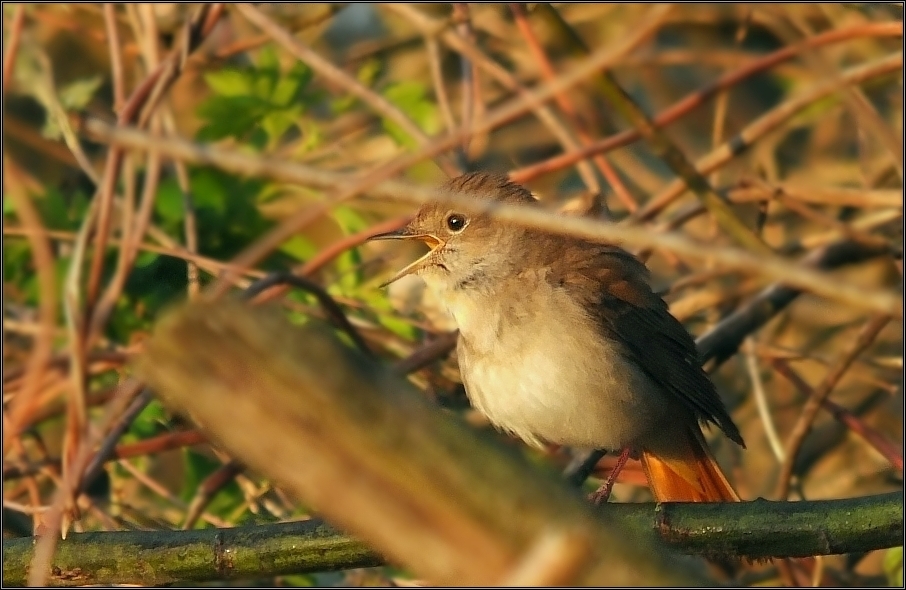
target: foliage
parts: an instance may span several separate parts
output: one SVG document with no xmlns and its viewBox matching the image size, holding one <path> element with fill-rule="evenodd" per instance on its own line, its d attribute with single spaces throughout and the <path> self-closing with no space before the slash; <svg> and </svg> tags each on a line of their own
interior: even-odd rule
<svg viewBox="0 0 906 590">
<path fill-rule="evenodd" d="M 286 72 L 281 71 L 277 54 L 273 46 L 267 46 L 259 52 L 257 63 L 253 66 L 229 68 L 205 73 L 204 77 L 213 95 L 199 105 L 196 113 L 205 124 L 197 134 L 197 140 L 212 141 L 230 137 L 260 149 L 266 146 L 274 147 L 291 128 L 301 131 L 299 124 L 307 106 L 317 100 L 317 94 L 312 92 L 309 87 L 313 73 L 303 62 L 297 62 Z"/>
</svg>

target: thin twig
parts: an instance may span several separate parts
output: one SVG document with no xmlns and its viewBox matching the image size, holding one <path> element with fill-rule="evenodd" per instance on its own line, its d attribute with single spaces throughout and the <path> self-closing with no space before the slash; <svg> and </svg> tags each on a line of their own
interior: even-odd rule
<svg viewBox="0 0 906 590">
<path fill-rule="evenodd" d="M 169 246 L 162 246 L 146 243 L 136 245 L 135 250 L 159 254 L 183 260 L 190 260 L 198 265 L 202 269 L 215 276 L 231 265 L 231 264 L 198 255 L 191 255 L 177 245 Z M 78 236 L 70 232 L 56 230 L 33 232 L 23 227 L 9 226 L 4 226 L 3 234 L 7 236 L 27 236 L 33 233 L 46 236 L 50 239 L 62 241 L 75 241 Z M 253 269 L 246 270 L 246 276 L 254 278 L 262 278 L 266 273 Z M 111 245 L 118 246 L 125 248 L 126 244 L 120 240 L 111 240 Z"/>
<path fill-rule="evenodd" d="M 503 221 L 554 233 L 639 247 L 663 248 L 696 259 L 713 258 L 717 265 L 774 280 L 864 309 L 871 309 L 900 317 L 903 311 L 901 297 L 886 290 L 866 290 L 842 283 L 838 280 L 774 256 L 757 256 L 745 251 L 728 248 L 715 249 L 710 245 L 700 245 L 678 234 L 653 234 L 645 228 L 601 223 L 587 218 L 556 215 L 539 208 L 494 203 L 439 188 L 417 187 L 401 182 L 386 180 L 389 171 L 397 167 L 384 168 L 378 173 L 350 179 L 346 176 L 312 168 L 287 161 L 251 156 L 244 153 L 167 138 L 154 137 L 139 131 L 115 128 L 96 120 L 87 120 L 84 129 L 98 139 L 138 149 L 151 149 L 194 163 L 212 164 L 236 173 L 339 189 L 337 197 L 296 213 L 234 260 L 232 266 L 242 268 L 255 263 L 297 230 L 343 199 L 367 188 L 371 194 L 419 205 L 430 202 L 442 202 L 459 207 L 466 213 L 483 214 Z M 224 275 L 215 293 L 222 293 L 232 278 Z"/>
<path fill-rule="evenodd" d="M 238 461 L 230 460 L 205 478 L 196 491 L 186 510 L 186 514 L 181 529 L 186 530 L 193 528 L 196 523 L 217 493 L 232 481 L 244 468 Z"/>
<path fill-rule="evenodd" d="M 752 76 L 793 58 L 807 47 L 836 43 L 864 36 L 902 37 L 903 31 L 903 23 L 868 23 L 849 28 L 832 31 L 811 38 L 804 43 L 785 47 L 761 58 L 757 59 L 733 72 L 727 74 L 703 89 L 692 93 L 663 110 L 653 118 L 654 125 L 663 127 L 677 120 L 720 92 Z M 637 130 L 627 130 L 599 141 L 585 149 L 561 155 L 511 172 L 511 178 L 518 182 L 525 182 L 547 173 L 567 167 L 580 160 L 596 153 L 603 153 L 631 143 L 642 136 Z"/>
<path fill-rule="evenodd" d="M 717 147 L 723 142 L 729 104 L 729 94 L 728 89 L 723 89 L 716 95 L 715 105 L 714 122 L 712 132 L 712 149 Z M 737 28 L 733 43 L 733 47 L 737 50 L 747 35 L 753 11 L 750 7 L 746 11 L 742 20 Z M 719 185 L 719 174 L 716 170 L 711 176 L 710 181 L 712 185 Z"/>
<path fill-rule="evenodd" d="M 768 287 L 697 339 L 699 354 L 703 362 L 713 360 L 718 366 L 735 354 L 746 337 L 754 332 L 787 306 L 801 294 L 800 290 L 778 284 Z M 803 266 L 818 269 L 827 270 L 877 257 L 887 253 L 887 249 L 852 242 L 844 240 L 829 245 L 812 252 L 802 260 Z"/>
<path fill-rule="evenodd" d="M 474 64 L 468 56 L 460 54 L 461 89 L 461 123 L 463 127 L 469 128 L 474 120 L 477 75 Z M 476 42 L 474 31 L 471 24 L 469 7 L 468 3 L 453 3 L 453 19 L 456 23 L 456 27 L 460 36 L 472 44 Z M 464 160 L 468 162 L 469 147 L 471 138 L 467 137 L 463 139 L 461 150 Z"/>
<path fill-rule="evenodd" d="M 18 54 L 22 31 L 24 27 L 25 7 L 24 2 L 16 5 L 10 25 L 8 33 L 9 41 L 4 52 L 2 71 L 2 92 L 5 93 L 10 87 L 16 58 Z"/>
<path fill-rule="evenodd" d="M 140 469 L 139 469 L 126 460 L 118 462 L 118 465 L 127 471 L 139 482 L 150 490 L 176 507 L 184 511 L 188 510 L 188 505 L 172 493 L 164 486 Z M 230 528 L 231 524 L 226 521 L 211 514 L 203 511 L 200 516 L 201 519 L 217 528 Z"/>
<path fill-rule="evenodd" d="M 775 129 L 805 108 L 819 100 L 832 95 L 837 87 L 836 82 L 822 80 L 778 105 L 748 125 L 735 136 L 716 149 L 696 161 L 695 166 L 700 174 L 707 174 L 730 161 L 744 151 L 758 139 Z M 840 75 L 847 84 L 860 84 L 877 77 L 887 75 L 901 69 L 903 56 L 902 51 L 849 69 Z M 687 186 L 685 180 L 677 179 L 652 198 L 646 205 L 632 216 L 637 220 L 642 221 L 652 218 L 686 192 Z"/>
<path fill-rule="evenodd" d="M 106 461 L 152 455 L 175 449 L 206 443 L 207 439 L 199 430 L 186 430 L 175 432 L 169 432 L 132 443 L 125 443 L 117 445 Z M 48 456 L 36 461 L 19 464 L 5 464 L 3 470 L 3 478 L 7 481 L 35 474 L 48 466 L 60 466 L 60 458 Z"/>
<path fill-rule="evenodd" d="M 822 405 L 857 356 L 865 350 L 891 319 L 888 315 L 876 314 L 865 323 L 857 336 L 846 348 L 818 386 L 813 390 L 787 440 L 785 460 L 781 467 L 776 493 L 777 497 L 784 499 L 788 497 L 796 459 L 803 442 L 810 431 L 813 423 Z"/>
<path fill-rule="evenodd" d="M 100 435 L 106 431 L 108 427 L 125 409 L 132 397 L 136 383 L 122 383 L 101 419 L 95 435 L 88 435 L 81 441 L 81 445 L 73 453 L 72 467 L 68 473 L 64 472 L 64 481 L 57 489 L 54 501 L 51 503 L 52 509 L 47 513 L 43 522 L 46 532 L 35 542 L 33 555 L 29 565 L 27 581 L 28 586 L 43 586 L 50 571 L 51 561 L 62 530 L 65 538 L 65 525 L 67 506 L 77 486 L 75 474 L 82 474 L 85 466 L 93 454 L 93 447 Z"/>
<path fill-rule="evenodd" d="M 432 36 L 425 36 L 425 42 L 428 61 L 435 93 L 442 116 L 446 126 L 446 133 L 452 133 L 456 127 L 456 124 L 444 82 L 442 68 L 442 62 L 441 51 L 437 39 Z M 464 164 L 465 158 L 464 152 L 460 152 L 463 160 L 460 164 L 460 168 L 465 168 Z"/>
<path fill-rule="evenodd" d="M 702 171 L 688 160 L 682 150 L 663 132 L 656 126 L 632 97 L 627 93 L 610 72 L 603 72 L 601 76 L 602 86 L 610 103 L 637 128 L 655 154 L 676 174 L 680 177 L 680 182 L 692 190 L 720 227 L 738 244 L 753 252 L 762 255 L 769 255 L 773 252 L 755 233 L 738 218 L 734 212 L 709 184 Z"/>
<path fill-rule="evenodd" d="M 558 40 L 567 44 L 570 48 L 573 55 L 586 56 L 590 51 L 581 38 L 555 7 L 548 3 L 536 5 L 535 12 L 540 14 L 547 25 L 553 27 L 558 34 Z M 530 49 L 541 67 L 543 75 L 549 80 L 554 78 L 556 74 L 547 54 L 542 49 L 528 22 L 523 4 L 511 4 L 511 9 L 516 17 L 516 22 L 526 39 Z M 638 204 L 624 184 L 606 156 L 602 154 L 596 154 L 591 157 L 617 196 L 630 213 L 638 209 Z M 557 98 L 558 106 L 571 117 L 581 143 L 586 147 L 594 142 L 574 106 L 565 93 L 558 93 Z M 591 195 L 592 202 L 588 212 L 602 211 L 606 213 L 606 208 L 602 208 L 604 195 Z"/>
<path fill-rule="evenodd" d="M 129 271 L 135 262 L 142 241 L 150 223 L 160 178 L 161 160 L 160 153 L 151 151 L 147 153 L 141 199 L 138 212 L 135 216 L 123 215 L 133 219 L 133 225 L 123 235 L 121 241 L 111 237 L 110 245 L 120 245 L 116 267 L 113 274 L 92 313 L 88 339 L 92 341 L 100 334 L 114 308 L 125 286 Z M 160 125 L 157 119 L 153 119 L 150 126 L 153 134 L 159 132 Z M 128 202 L 123 206 L 129 206 Z"/>
<path fill-rule="evenodd" d="M 395 230 L 403 226 L 412 216 L 395 218 L 373 225 L 366 229 L 344 237 L 334 242 L 319 252 L 306 262 L 295 267 L 292 271 L 294 275 L 305 277 L 313 275 L 326 265 L 343 253 L 366 242 L 371 237 L 376 234 Z M 255 303 L 262 303 L 273 300 L 283 295 L 289 289 L 284 285 L 278 285 L 255 297 Z"/>
<path fill-rule="evenodd" d="M 249 21 L 268 35 L 288 52 L 307 64 L 324 78 L 359 99 L 383 117 L 395 123 L 422 146 L 430 144 L 430 138 L 405 114 L 386 99 L 376 93 L 302 43 L 253 5 L 247 4 L 238 4 L 234 7 Z M 455 166 L 444 158 L 438 158 L 437 163 L 449 176 L 456 176 L 459 172 Z"/>
<path fill-rule="evenodd" d="M 11 161 L 4 157 L 3 192 L 14 203 L 16 215 L 20 220 L 24 229 L 30 232 L 28 239 L 39 286 L 38 321 L 42 329 L 35 337 L 31 353 L 26 365 L 24 387 L 14 399 L 9 410 L 9 424 L 4 424 L 3 445 L 3 455 L 6 456 L 11 440 L 17 437 L 36 407 L 37 394 L 53 351 L 54 329 L 57 325 L 58 293 L 53 251 L 46 235 L 42 235 L 44 228 L 40 215 L 31 199 L 20 182 L 16 182 L 18 175 Z M 4 419 L 8 410 L 4 408 Z"/>
<path fill-rule="evenodd" d="M 177 183 L 181 192 L 184 214 L 185 249 L 189 254 L 194 255 L 198 253 L 198 226 L 196 208 L 189 175 L 186 165 L 182 161 L 176 160 L 172 163 L 176 173 Z M 189 299 L 194 299 L 200 293 L 201 285 L 198 265 L 191 260 L 187 260 L 187 286 Z M 164 108 L 161 114 L 164 127 L 168 135 L 176 137 L 178 133 L 173 114 L 169 108 Z"/>
<path fill-rule="evenodd" d="M 135 399 L 130 399 L 131 403 L 108 429 L 106 436 L 100 443 L 99 447 L 81 473 L 75 489 L 82 492 L 99 474 L 107 460 L 114 455 L 115 448 L 119 440 L 137 417 L 152 400 L 151 392 L 146 388 L 141 389 L 137 386 L 130 390 Z"/>
<path fill-rule="evenodd" d="M 426 345 L 418 349 L 407 357 L 396 362 L 393 367 L 394 371 L 400 375 L 406 375 L 414 372 L 447 355 L 455 349 L 458 338 L 458 331 L 454 331 L 439 335 Z"/>
<path fill-rule="evenodd" d="M 855 120 L 876 137 L 879 142 L 889 152 L 890 158 L 901 180 L 903 179 L 903 148 L 899 133 L 895 134 L 889 123 L 885 122 L 860 88 L 843 83 L 838 70 L 829 63 L 820 47 L 810 46 L 804 53 L 804 57 L 820 76 L 835 81 L 842 92 L 843 103 L 851 112 Z M 807 39 L 816 36 L 808 22 L 786 6 L 784 9 L 785 15 L 789 21 Z M 784 27 L 775 27 L 775 31 L 784 36 Z"/>
<path fill-rule="evenodd" d="M 313 295 L 321 305 L 328 317 L 347 334 L 359 350 L 370 356 L 374 356 L 366 342 L 358 331 L 349 321 L 342 309 L 330 295 L 320 286 L 309 279 L 286 272 L 274 272 L 250 285 L 243 293 L 243 298 L 250 300 L 257 295 L 275 285 L 286 284 L 299 288 Z"/>
<path fill-rule="evenodd" d="M 828 206 L 849 207 L 869 209 L 874 208 L 901 208 L 903 204 L 903 192 L 899 189 L 859 189 L 843 187 L 782 183 L 769 185 L 761 182 L 754 182 L 744 179 L 727 191 L 727 198 L 734 202 L 761 201 L 776 195 L 782 196 L 786 200 L 794 200 L 798 202 Z"/>
<path fill-rule="evenodd" d="M 272 40 L 271 36 L 266 34 L 261 34 L 253 37 L 237 40 L 227 45 L 216 50 L 213 56 L 219 60 L 225 60 L 235 55 L 248 52 L 261 46 Z M 344 5 L 337 3 L 324 4 L 324 11 L 302 21 L 293 23 L 296 28 L 292 32 L 298 34 L 305 30 L 323 23 L 331 18 L 340 10 L 344 8 Z"/>
<path fill-rule="evenodd" d="M 442 25 L 436 20 L 410 5 L 400 4 L 390 4 L 382 6 L 410 20 L 425 34 L 434 34 L 435 30 L 440 37 L 450 48 L 468 58 L 471 63 L 481 68 L 508 90 L 524 98 L 531 98 L 532 92 L 524 88 L 514 76 L 468 41 L 452 30 L 442 30 Z M 579 145 L 573 135 L 562 123 L 553 111 L 541 101 L 537 101 L 531 107 L 538 118 L 567 150 L 577 150 Z M 590 166 L 584 162 L 578 162 L 578 169 L 584 183 L 594 193 L 600 192 L 597 180 Z M 462 120 L 460 128 L 469 129 L 482 122 Z M 463 141 L 479 131 L 461 137 Z"/>
<path fill-rule="evenodd" d="M 125 88 L 122 55 L 115 13 L 115 4 L 106 2 L 103 6 L 103 10 L 105 25 L 110 53 L 111 67 L 111 74 L 114 100 L 113 107 L 116 113 L 120 112 L 125 103 Z"/>
<path fill-rule="evenodd" d="M 67 416 L 63 447 L 63 475 L 65 481 L 74 482 L 81 476 L 81 471 L 75 472 L 79 464 L 78 450 L 83 447 L 87 433 L 87 344 L 86 331 L 87 319 L 81 296 L 81 281 L 84 269 L 84 260 L 90 238 L 90 233 L 95 224 L 98 215 L 99 201 L 93 199 L 87 214 L 80 227 L 69 264 L 63 290 L 63 305 L 66 324 L 68 346 L 72 360 L 70 371 L 71 386 L 67 400 Z M 59 489 L 62 494 L 68 494 L 66 510 L 75 506 L 74 486 Z M 64 536 L 68 527 L 62 512 L 60 523 Z"/>
<path fill-rule="evenodd" d="M 902 473 L 904 468 L 904 462 L 902 454 L 891 441 L 882 434 L 866 424 L 850 411 L 829 399 L 825 398 L 822 403 L 825 407 L 836 419 L 865 440 L 892 464 L 894 468 Z M 803 394 L 811 397 L 814 391 L 802 377 L 792 368 L 787 360 L 775 357 L 771 362 L 773 367 L 786 378 Z"/>
<path fill-rule="evenodd" d="M 760 375 L 756 356 L 754 352 L 754 338 L 748 337 L 745 343 L 745 362 L 751 381 L 753 394 L 761 421 L 770 446 L 778 462 L 782 464 L 785 459 L 785 451 L 778 435 L 768 402 L 762 379 Z"/>
<path fill-rule="evenodd" d="M 117 124 L 124 125 L 131 123 L 138 117 L 139 128 L 144 125 L 163 94 L 177 78 L 183 69 L 187 55 L 195 49 L 210 31 L 223 9 L 223 4 L 203 4 L 184 30 L 183 45 L 177 49 L 135 89 L 117 118 Z M 116 183 L 123 155 L 121 149 L 115 147 L 108 152 L 103 175 L 96 198 L 99 214 L 94 247 L 94 254 L 89 272 L 86 290 L 86 300 L 90 306 L 96 305 L 107 242 L 109 238 L 111 217 Z"/>
<path fill-rule="evenodd" d="M 48 115 L 55 123 L 59 129 L 65 143 L 83 172 L 96 185 L 98 181 L 98 175 L 80 142 L 67 113 L 60 101 L 54 78 L 53 64 L 44 49 L 38 49 L 37 57 L 42 69 L 39 87 L 36 92 L 46 109 Z"/>
</svg>

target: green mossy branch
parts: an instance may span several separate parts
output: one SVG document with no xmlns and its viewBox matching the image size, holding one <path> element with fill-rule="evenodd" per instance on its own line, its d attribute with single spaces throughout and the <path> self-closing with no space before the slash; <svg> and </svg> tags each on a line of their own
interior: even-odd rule
<svg viewBox="0 0 906 590">
<path fill-rule="evenodd" d="M 127 583 L 157 585 L 185 581 L 237 580 L 381 565 L 385 561 L 367 546 L 317 520 L 222 529 L 183 531 L 139 531 L 72 534 L 59 544 L 47 583 L 58 586 Z M 870 551 L 900 545 L 903 538 L 903 495 L 897 491 L 892 493 L 852 499 L 797 502 L 752 501 L 735 504 L 610 504 L 600 509 L 613 513 L 633 529 L 659 537 L 681 552 L 692 554 L 767 557 L 796 557 Z M 4 540 L 3 585 L 24 586 L 35 538 Z"/>
</svg>

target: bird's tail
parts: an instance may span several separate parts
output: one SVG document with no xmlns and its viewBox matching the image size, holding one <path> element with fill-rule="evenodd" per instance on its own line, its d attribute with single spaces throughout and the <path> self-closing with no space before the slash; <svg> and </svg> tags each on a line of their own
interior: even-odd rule
<svg viewBox="0 0 906 590">
<path fill-rule="evenodd" d="M 721 502 L 740 501 L 739 497 L 727 480 L 709 448 L 697 424 L 684 429 L 681 435 L 648 448 L 643 447 L 641 451 L 641 462 L 652 493 L 657 502 Z"/>
</svg>

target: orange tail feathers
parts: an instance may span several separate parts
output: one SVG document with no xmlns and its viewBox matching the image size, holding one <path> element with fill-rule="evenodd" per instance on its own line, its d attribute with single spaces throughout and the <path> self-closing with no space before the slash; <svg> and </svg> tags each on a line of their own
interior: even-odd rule
<svg viewBox="0 0 906 590">
<path fill-rule="evenodd" d="M 685 430 L 684 435 L 670 440 L 668 445 L 660 444 L 655 450 L 643 448 L 641 452 L 641 462 L 655 500 L 659 502 L 721 502 L 740 501 L 739 497 L 727 480 L 709 448 L 699 428 L 695 425 Z M 662 453 L 661 449 L 669 449 Z"/>
</svg>

